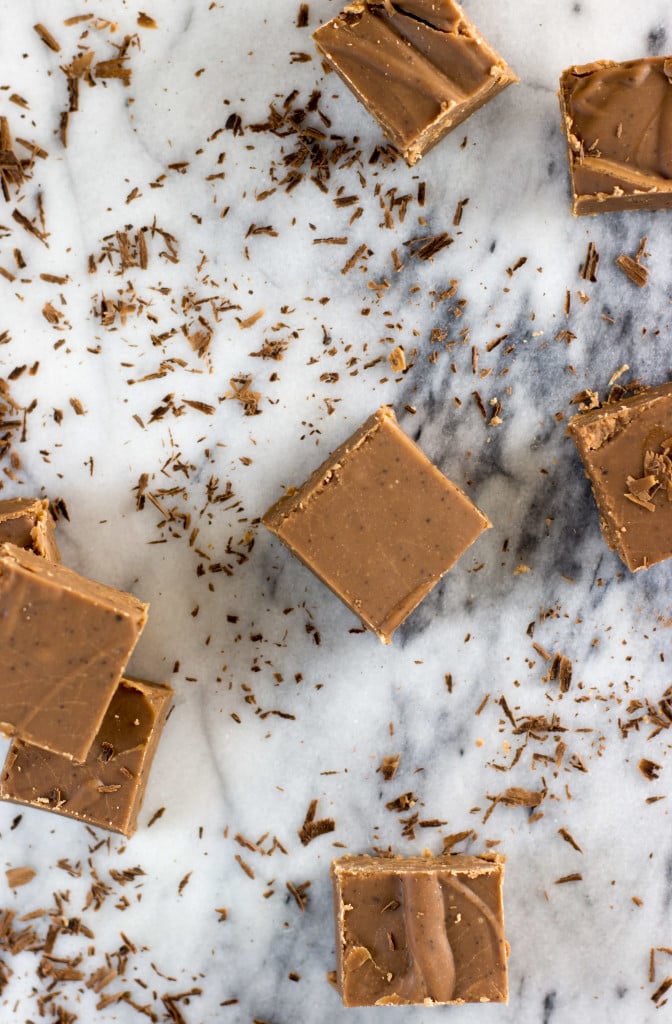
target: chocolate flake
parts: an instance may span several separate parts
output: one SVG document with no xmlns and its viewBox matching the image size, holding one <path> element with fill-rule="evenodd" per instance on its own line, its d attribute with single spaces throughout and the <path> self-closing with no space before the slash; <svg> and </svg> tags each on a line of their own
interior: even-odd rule
<svg viewBox="0 0 672 1024">
<path fill-rule="evenodd" d="M 28 867 L 9 868 L 5 871 L 8 887 L 14 889 L 27 884 L 36 876 L 36 871 Z"/>
<path fill-rule="evenodd" d="M 306 846 L 319 836 L 335 831 L 336 826 L 333 818 L 316 819 L 315 817 L 319 800 L 315 799 L 311 801 L 302 826 L 298 833 L 302 845 Z"/>
<path fill-rule="evenodd" d="M 633 284 L 640 288 L 644 287 L 647 284 L 649 271 L 646 267 L 637 262 L 637 260 L 626 254 L 622 253 L 616 258 L 615 262 L 625 274 Z"/>
<path fill-rule="evenodd" d="M 46 46 L 54 52 L 60 52 L 61 46 L 45 26 L 40 23 L 38 23 L 33 26 L 35 31 Z"/>
<path fill-rule="evenodd" d="M 597 270 L 599 262 L 599 254 L 592 240 L 588 245 L 585 260 L 580 272 L 581 278 L 594 283 L 597 279 Z"/>
<path fill-rule="evenodd" d="M 639 761 L 638 768 L 642 775 L 649 781 L 654 781 L 658 779 L 662 766 L 646 758 L 643 758 Z"/>
<path fill-rule="evenodd" d="M 382 774 L 384 781 L 392 781 L 396 775 L 400 761 L 401 754 L 396 754 L 394 755 L 388 755 L 383 758 L 379 767 L 377 770 Z"/>
</svg>

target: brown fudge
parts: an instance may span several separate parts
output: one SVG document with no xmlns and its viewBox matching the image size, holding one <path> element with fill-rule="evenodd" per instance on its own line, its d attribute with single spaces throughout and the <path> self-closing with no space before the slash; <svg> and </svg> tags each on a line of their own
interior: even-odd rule
<svg viewBox="0 0 672 1024">
<path fill-rule="evenodd" d="M 60 561 L 60 556 L 54 536 L 54 524 L 49 512 L 49 502 L 45 499 L 31 498 L 0 499 L 0 543 L 11 543 L 23 548 L 32 549 L 35 553 L 53 561 Z"/>
<path fill-rule="evenodd" d="M 672 556 L 672 382 L 573 417 L 568 426 L 568 432 L 576 444 L 592 486 L 600 517 L 601 528 L 609 547 L 615 550 L 631 571 L 646 568 Z"/>
<path fill-rule="evenodd" d="M 469 498 L 434 466 L 398 424 L 392 408 L 382 407 L 320 465 L 300 488 L 292 490 L 268 510 L 261 521 L 352 610 L 384 643 L 481 533 L 491 524 Z"/>
<path fill-rule="evenodd" d="M 483 38 L 458 4 L 449 0 L 355 0 L 333 19 L 318 29 L 313 36 L 318 49 L 354 94 L 378 122 L 381 128 L 411 166 L 444 136 L 505 87 L 519 79 Z"/>
<path fill-rule="evenodd" d="M 568 68 L 561 76 L 559 96 L 564 127 L 568 141 L 568 153 L 572 192 L 572 212 L 576 215 L 638 209 L 672 209 L 672 57 L 648 57 L 621 63 L 603 61 Z"/>
<path fill-rule="evenodd" d="M 84 763 L 76 763 L 63 756 L 15 739 L 10 748 L 0 780 L 0 799 L 48 810 L 129 836 L 135 832 L 152 762 L 169 709 L 172 691 L 168 686 L 122 678 L 108 708 L 99 731 Z"/>
<path fill-rule="evenodd" d="M 0 545 L 0 729 L 7 735 L 17 734 L 30 743 L 84 762 L 100 727 L 108 705 L 121 678 L 125 666 L 146 621 L 147 607 L 134 597 L 85 578 L 67 568 L 10 544 Z"/>
<path fill-rule="evenodd" d="M 332 863 L 337 956 L 337 984 L 344 1006 L 460 1004 L 470 1002 L 508 1002 L 508 991 L 502 893 L 504 858 L 496 856 L 465 856 L 382 858 L 361 855 L 345 857 Z"/>
</svg>

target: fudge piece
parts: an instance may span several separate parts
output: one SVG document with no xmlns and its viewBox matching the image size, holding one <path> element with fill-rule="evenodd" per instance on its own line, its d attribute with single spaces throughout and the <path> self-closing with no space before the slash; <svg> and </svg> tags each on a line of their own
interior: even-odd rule
<svg viewBox="0 0 672 1024">
<path fill-rule="evenodd" d="M 84 761 L 99 729 L 106 710 L 146 620 L 147 606 L 132 596 L 87 579 L 60 564 L 49 561 L 14 545 L 0 544 L 0 730 L 8 735 L 18 734 L 28 742 L 79 761 Z"/>
<path fill-rule="evenodd" d="M 575 416 L 570 420 L 567 431 L 576 444 L 597 503 L 602 531 L 609 547 L 615 550 L 631 572 L 645 568 L 672 556 L 672 382 Z"/>
<path fill-rule="evenodd" d="M 603 61 L 568 68 L 561 76 L 559 97 L 564 127 L 567 137 L 572 196 L 572 213 L 578 215 L 637 209 L 651 210 L 672 208 L 672 57 L 648 57 L 620 63 Z"/>
<path fill-rule="evenodd" d="M 508 950 L 504 935 L 502 891 L 504 858 L 496 855 L 393 858 L 379 858 L 362 855 L 345 857 L 332 863 L 337 956 L 337 984 L 344 1006 L 460 1004 L 470 1002 L 508 1002 L 508 991 L 506 958 Z"/>
<path fill-rule="evenodd" d="M 135 831 L 151 765 L 168 712 L 173 691 L 168 686 L 124 678 L 118 686 L 85 762 L 77 764 L 68 758 L 17 739 L 11 744 L 0 780 L 0 799 L 48 810 L 131 836 Z"/>
<path fill-rule="evenodd" d="M 312 34 L 318 49 L 354 94 L 378 122 L 381 128 L 411 166 L 445 135 L 508 85 L 519 80 L 514 73 L 484 39 L 455 0 L 357 0 Z"/>
<path fill-rule="evenodd" d="M 23 548 L 31 549 L 37 554 L 54 561 L 60 561 L 60 555 L 54 536 L 54 524 L 49 512 L 49 502 L 45 499 L 16 498 L 0 500 L 0 543 L 11 543 Z"/>
<path fill-rule="evenodd" d="M 375 413 L 297 489 L 293 488 L 263 515 L 262 522 L 376 633 L 384 643 L 474 541 L 490 524 L 487 518 L 456 485 L 442 475 L 398 425 L 392 408 L 384 406 Z"/>
</svg>

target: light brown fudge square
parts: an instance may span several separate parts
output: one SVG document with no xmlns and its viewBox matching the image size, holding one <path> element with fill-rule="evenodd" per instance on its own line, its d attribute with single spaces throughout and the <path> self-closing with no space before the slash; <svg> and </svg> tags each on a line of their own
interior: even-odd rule
<svg viewBox="0 0 672 1024">
<path fill-rule="evenodd" d="M 568 432 L 575 442 L 592 486 L 600 517 L 600 524 L 606 541 L 631 571 L 647 568 L 672 556 L 672 382 L 574 416 L 568 426 Z"/>
<path fill-rule="evenodd" d="M 54 524 L 49 511 L 49 502 L 45 499 L 31 498 L 0 499 L 0 543 L 12 543 L 19 547 L 29 549 L 42 556 L 53 561 L 60 561 L 60 555 L 54 536 Z"/>
<path fill-rule="evenodd" d="M 451 0 L 356 0 L 330 21 L 316 30 L 313 37 L 319 51 L 378 123 L 382 130 L 411 166 L 433 146 L 485 103 L 518 79 L 513 71 L 485 40 L 460 6 Z"/>
<path fill-rule="evenodd" d="M 300 488 L 292 490 L 264 514 L 262 522 L 360 618 L 361 622 L 387 644 L 398 627 L 490 523 L 487 518 L 460 488 L 445 477 L 398 425 L 393 410 L 385 405 L 366 421 L 344 444 L 337 448 Z"/>
<path fill-rule="evenodd" d="M 107 708 L 146 621 L 147 606 L 132 596 L 88 579 L 63 566 L 10 544 L 0 545 L 0 729 L 7 735 L 19 735 L 28 742 L 83 763 L 100 727 Z"/>
<path fill-rule="evenodd" d="M 495 855 L 394 858 L 381 858 L 363 855 L 345 857 L 332 863 L 337 960 L 337 984 L 344 1006 L 421 1005 L 429 1006 L 475 1002 L 508 1002 L 507 963 L 508 948 L 505 940 L 502 893 L 504 858 Z"/>
<path fill-rule="evenodd" d="M 85 761 L 81 764 L 16 738 L 11 745 L 0 780 L 0 799 L 50 811 L 129 836 L 135 832 L 151 766 L 168 713 L 173 692 L 169 686 L 125 678 L 118 685 L 98 733 Z"/>
<path fill-rule="evenodd" d="M 634 210 L 672 209 L 672 142 L 669 125 L 672 114 L 672 57 L 648 57 L 623 62 L 599 61 L 566 69 L 561 75 L 559 97 L 563 124 L 568 144 L 568 156 L 572 193 L 572 214 L 579 215 Z"/>
</svg>

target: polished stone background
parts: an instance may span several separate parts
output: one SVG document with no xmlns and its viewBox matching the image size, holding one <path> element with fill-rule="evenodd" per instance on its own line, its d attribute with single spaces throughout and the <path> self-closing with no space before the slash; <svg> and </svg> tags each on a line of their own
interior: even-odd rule
<svg viewBox="0 0 672 1024">
<path fill-rule="evenodd" d="M 208 1022 L 378 1021 L 385 1010 L 343 1010 L 324 976 L 335 965 L 328 864 L 335 855 L 389 847 L 397 853 L 441 852 L 443 836 L 474 830 L 454 848 L 478 853 L 488 846 L 507 855 L 506 920 L 510 949 L 510 1006 L 386 1011 L 408 1023 L 455 1016 L 466 1022 L 641 1024 L 664 1019 L 651 998 L 672 969 L 672 957 L 651 948 L 671 946 L 672 854 L 668 813 L 669 734 L 643 719 L 669 686 L 670 566 L 630 576 L 602 541 L 593 499 L 565 427 L 572 396 L 586 387 L 606 392 L 613 374 L 659 384 L 670 374 L 670 213 L 572 218 L 556 94 L 559 73 L 569 64 L 671 51 L 672 15 L 663 0 L 579 2 L 468 3 L 468 12 L 521 78 L 412 169 L 384 157 L 377 127 L 315 55 L 309 32 L 340 7 L 328 0 L 310 0 L 308 29 L 296 27 L 299 3 L 167 0 L 144 8 L 158 28 L 138 27 L 138 10 L 122 2 L 65 4 L 0 1 L 0 109 L 14 134 L 49 152 L 0 212 L 0 370 L 22 408 L 37 402 L 14 446 L 22 467 L 2 477 L 2 496 L 38 493 L 65 499 L 71 518 L 57 527 L 65 561 L 74 568 L 151 602 L 150 621 L 130 667 L 135 674 L 173 684 L 177 698 L 155 764 L 137 834 L 129 843 L 40 812 L 0 807 L 2 868 L 29 866 L 38 875 L 1 901 L 19 916 L 54 907 L 54 893 L 69 893 L 65 918 L 80 917 L 96 936 L 59 935 L 53 956 L 83 956 L 81 981 L 57 980 L 44 1018 L 56 1019 L 56 1003 L 85 1021 L 178 1020 Z M 466 489 L 494 523 L 385 649 L 257 523 L 259 515 L 385 401 L 444 472 Z M 287 109 L 303 108 L 315 88 L 323 95 L 305 121 L 334 159 L 326 186 L 316 187 L 306 158 L 303 179 L 287 192 L 285 157 L 297 149 L 297 137 L 253 130 L 296 89 Z M 65 149 L 57 130 L 69 97 L 62 67 L 87 46 L 104 62 L 134 32 L 127 63 L 133 79 L 82 82 Z M 1 1021 L 34 1021 L 54 975 L 38 977 L 39 955 L 6 958 L 13 972 L 2 994 Z M 650 283 L 639 291 L 614 264 L 619 253 L 635 254 L 646 235 Z M 304 847 L 297 836 L 312 799 L 337 827 Z M 133 238 L 145 227 L 149 266 L 121 266 L 117 232 Z M 411 256 L 414 238 L 445 232 L 454 240 L 429 262 Z M 98 994 L 85 982 L 107 957 L 127 970 Z M 510 806 L 491 800 L 513 785 L 544 795 L 538 807 Z M 560 653 L 572 660 L 572 686 L 562 695 L 544 656 Z M 246 375 L 259 398 L 256 416 L 231 396 Z M 591 240 L 601 255 L 595 283 L 579 274 Z M 383 756 L 401 754 L 398 776 L 386 784 L 377 769 Z M 409 790 L 418 800 L 411 812 L 390 811 L 385 805 Z M 11 217 L 16 208 L 49 234 L 42 242 Z M 402 344 L 409 369 L 395 377 L 386 357 Z M 99 909 L 84 906 L 96 877 L 108 887 Z M 62 48 L 51 52 L 32 29 L 44 22 Z M 652 782 L 637 770 L 642 756 L 662 766 Z M 147 1011 L 99 999 L 124 992 Z M 287 887 L 309 882 L 303 912 Z M 122 880 L 110 874 L 137 866 L 146 873 Z M 88 12 L 95 18 L 67 27 L 63 19 Z M 340 271 L 362 245 L 363 253 L 348 274 Z M 456 205 L 465 198 L 460 226 L 452 226 Z M 136 487 L 146 473 L 144 508 Z"/>
</svg>

